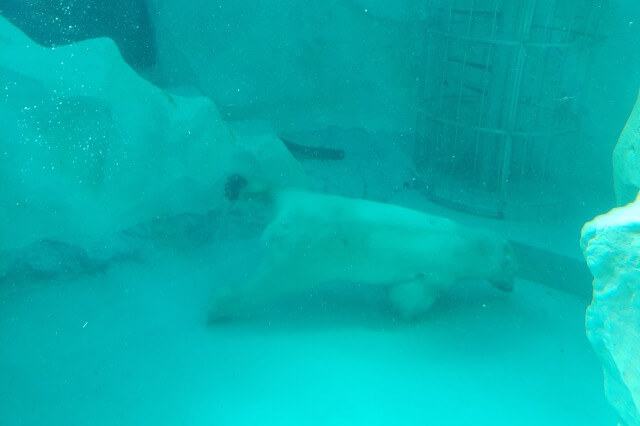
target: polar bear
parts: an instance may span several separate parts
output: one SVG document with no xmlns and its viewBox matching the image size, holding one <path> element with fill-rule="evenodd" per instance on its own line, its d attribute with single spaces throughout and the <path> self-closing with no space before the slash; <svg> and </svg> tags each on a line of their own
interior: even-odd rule
<svg viewBox="0 0 640 426">
<path fill-rule="evenodd" d="M 317 193 L 302 189 L 274 189 L 263 183 L 249 183 L 242 176 L 234 175 L 227 180 L 227 198 L 234 200 L 244 195 L 254 200 L 258 198 L 274 206 L 275 216 L 262 233 L 265 254 L 254 275 L 241 285 L 219 287 L 214 295 L 209 318 L 211 323 L 235 316 L 249 314 L 289 294 L 331 282 L 341 282 L 387 286 L 391 305 L 404 318 L 413 319 L 427 312 L 439 293 L 457 281 L 466 279 L 487 280 L 501 290 L 511 291 L 515 269 L 511 247 L 506 241 L 489 231 L 465 227 L 450 220 L 391 204 Z"/>
</svg>

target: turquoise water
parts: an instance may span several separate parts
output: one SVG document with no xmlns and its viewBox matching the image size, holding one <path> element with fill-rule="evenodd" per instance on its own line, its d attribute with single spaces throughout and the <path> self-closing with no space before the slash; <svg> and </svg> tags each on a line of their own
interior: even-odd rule
<svg viewBox="0 0 640 426">
<path fill-rule="evenodd" d="M 0 1 L 0 378 L 0 425 L 543 425 L 611 425 L 618 421 L 604 394 L 602 366 L 585 335 L 584 313 L 591 300 L 591 277 L 578 246 L 581 225 L 614 206 L 611 153 L 635 99 L 640 75 L 638 17 L 640 9 L 634 1 L 523 1 L 520 6 L 489 0 L 290 2 L 274 0 L 241 4 L 230 1 L 121 0 L 109 2 L 44 1 L 34 2 Z M 339 196 L 332 206 L 319 193 Z"/>
</svg>

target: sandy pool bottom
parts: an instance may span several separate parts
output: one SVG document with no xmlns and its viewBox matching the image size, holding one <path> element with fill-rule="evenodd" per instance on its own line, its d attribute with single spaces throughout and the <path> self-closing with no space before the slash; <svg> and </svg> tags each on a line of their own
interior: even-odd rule
<svg viewBox="0 0 640 426">
<path fill-rule="evenodd" d="M 212 327 L 205 324 L 207 300 L 212 286 L 243 268 L 243 248 L 225 249 L 225 257 L 206 251 L 182 258 L 176 256 L 158 259 L 145 265 L 122 265 L 100 276 L 34 286 L 0 288 L 0 425 L 416 425 L 613 425 L 616 419 L 604 400 L 601 367 L 586 341 L 583 324 L 585 301 L 534 283 L 520 281 L 512 294 L 502 294 L 487 286 L 472 284 L 461 285 L 442 298 L 426 320 L 415 324 L 402 323 L 365 302 L 351 310 L 349 301 L 323 303 L 301 301 L 293 310 Z"/>
</svg>

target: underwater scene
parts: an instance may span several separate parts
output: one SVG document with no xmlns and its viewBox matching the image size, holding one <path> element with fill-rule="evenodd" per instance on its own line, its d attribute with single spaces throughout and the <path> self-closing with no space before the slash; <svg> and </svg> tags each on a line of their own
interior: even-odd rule
<svg viewBox="0 0 640 426">
<path fill-rule="evenodd" d="M 627 0 L 0 0 L 0 426 L 171 425 L 208 426 L 281 425 L 640 425 L 640 2 Z"/>
</svg>

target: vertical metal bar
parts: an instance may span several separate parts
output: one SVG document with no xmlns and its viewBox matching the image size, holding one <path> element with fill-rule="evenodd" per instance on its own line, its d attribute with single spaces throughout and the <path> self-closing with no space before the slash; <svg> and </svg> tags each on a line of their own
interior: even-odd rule
<svg viewBox="0 0 640 426">
<path fill-rule="evenodd" d="M 431 47 L 431 32 L 425 26 L 426 36 L 422 48 L 422 53 L 418 67 L 422 72 L 420 78 L 420 82 L 418 90 L 418 106 L 416 114 L 416 119 L 414 155 L 414 163 L 416 168 L 421 165 L 425 155 L 427 142 L 425 133 L 426 119 L 424 111 L 427 95 L 427 77 L 429 70 L 430 55 L 429 50 Z"/>
<path fill-rule="evenodd" d="M 529 142 L 532 142 L 532 153 L 536 148 L 536 144 L 543 143 L 543 137 L 548 145 L 550 136 L 539 135 L 541 136 L 534 136 L 535 131 L 541 125 L 540 114 L 545 96 L 549 93 L 544 89 L 547 82 L 549 60 L 552 47 L 550 47 L 553 41 L 553 28 L 557 14 L 558 4 L 556 0 L 550 0 L 545 19 L 543 29 L 543 33 L 540 43 L 546 43 L 550 46 L 538 46 L 538 59 L 536 63 L 542 63 L 541 73 L 542 75 L 538 88 L 537 104 L 535 108 L 535 118 L 533 122 L 536 128 L 532 130 L 530 135 L 524 134 L 523 139 L 522 154 L 520 174 L 520 182 L 524 188 L 525 178 L 525 172 L 527 169 L 527 152 L 529 149 Z M 516 205 L 516 215 L 520 215 L 521 205 Z M 549 116 L 545 121 L 548 125 L 551 117 Z"/>
<path fill-rule="evenodd" d="M 601 3 L 599 0 L 591 0 L 590 7 L 587 17 L 584 29 L 584 33 L 582 43 L 578 43 L 576 47 L 582 49 L 578 56 L 575 83 L 572 88 L 572 92 L 577 99 L 582 91 L 578 91 L 578 84 L 585 81 L 586 72 L 588 65 L 591 61 L 592 53 L 592 49 L 587 48 L 590 43 L 594 43 L 597 35 L 597 30 L 593 30 L 595 34 L 589 34 L 592 30 L 592 24 L 594 26 L 596 6 Z M 583 52 L 586 49 L 588 53 Z M 591 37 L 594 39 L 590 41 Z"/>
<path fill-rule="evenodd" d="M 442 75 L 440 86 L 440 95 L 437 116 L 441 116 L 445 97 L 445 85 L 447 73 L 444 65 L 449 51 L 450 35 L 452 30 L 453 14 L 455 0 L 449 0 L 449 13 L 447 25 L 447 29 L 444 36 L 445 44 L 445 49 L 443 58 Z M 437 133 L 429 161 L 430 162 L 429 185 L 429 190 L 433 195 L 436 191 L 436 186 L 434 177 L 435 161 L 441 141 L 440 132 Z M 437 126 L 444 126 L 444 124 L 438 123 Z"/>
<path fill-rule="evenodd" d="M 571 40 L 571 34 L 573 30 L 575 19 L 577 13 L 578 5 L 578 1 L 574 1 L 574 6 L 571 15 L 567 31 L 566 30 L 567 38 L 567 42 L 568 44 Z"/>
<path fill-rule="evenodd" d="M 584 32 L 585 40 L 586 41 L 589 37 L 589 33 L 593 24 L 594 17 L 595 13 L 596 5 L 602 3 L 598 0 L 592 0 L 590 9 L 586 23 Z"/>
<path fill-rule="evenodd" d="M 539 186 L 540 190 L 546 192 L 546 174 L 550 149 L 552 142 L 551 135 L 552 127 L 556 120 L 557 114 L 557 108 L 553 107 L 550 107 L 550 115 L 546 121 L 544 140 L 543 153 L 541 168 L 539 172 Z M 567 36 L 566 43 L 570 43 L 571 37 L 571 33 L 577 10 L 577 3 L 576 1 L 571 15 L 569 24 L 567 27 Z M 560 90 L 562 82 L 559 79 L 556 84 L 556 94 L 553 96 L 561 96 Z M 547 70 L 548 59 L 551 53 L 550 51 L 553 47 L 549 47 L 545 64 L 545 75 Z M 563 56 L 564 64 L 571 48 L 571 46 L 565 47 L 567 50 Z M 564 99 L 559 98 L 554 102 L 564 102 Z M 557 17 L 557 5 L 554 13 Z"/>
<path fill-rule="evenodd" d="M 459 159 L 456 159 L 460 126 L 459 126 L 462 101 L 462 94 L 464 82 L 464 76 L 467 63 L 469 47 L 470 42 L 465 39 L 464 46 L 464 54 L 460 74 L 460 80 L 457 106 L 456 111 L 456 124 L 453 143 L 453 153 L 451 157 L 451 175 L 455 177 L 456 169 L 456 165 Z M 473 19 L 474 13 L 475 0 L 471 0 L 471 2 L 467 24 L 466 37 L 469 37 L 471 32 L 471 27 Z M 451 185 L 449 197 L 453 199 L 453 187 Z"/>
<path fill-rule="evenodd" d="M 541 62 L 543 57 L 542 77 L 538 91 L 539 91 L 534 123 L 538 126 L 540 123 L 540 115 L 541 105 L 546 94 L 547 94 L 544 89 L 547 79 L 547 73 L 551 47 L 542 47 L 541 45 L 539 52 L 539 62 Z M 551 44 L 553 37 L 551 28 L 555 21 L 558 5 L 556 0 L 550 0 L 549 5 L 544 24 L 544 34 L 541 40 L 543 42 Z M 525 137 L 524 140 L 523 154 L 521 170 L 521 181 L 524 182 L 524 178 L 526 166 L 526 157 L 529 137 Z"/>
<path fill-rule="evenodd" d="M 578 5 L 575 3 L 567 30 L 567 40 L 570 44 L 567 49 L 575 48 L 577 49 L 584 48 L 584 44 L 577 40 L 571 43 L 571 34 L 573 30 L 577 12 Z M 547 180 L 550 147 L 550 143 L 548 142 L 544 152 L 543 159 L 540 181 L 542 188 L 545 188 Z M 595 7 L 595 1 L 592 1 L 583 35 L 583 41 L 586 43 L 588 39 L 588 28 L 591 24 Z M 580 65 L 580 59 L 581 54 L 577 51 L 576 56 L 576 71 L 574 77 L 574 84 L 572 88 L 572 93 L 577 93 L 577 83 Z M 566 60 L 568 54 L 563 55 L 563 63 L 562 68 L 565 68 Z M 548 135 L 547 140 L 549 141 L 550 137 Z M 558 82 L 559 87 L 562 82 Z"/>
<path fill-rule="evenodd" d="M 488 72 L 497 31 L 497 18 L 499 9 L 501 8 L 502 0 L 495 0 L 495 6 L 492 21 L 491 38 L 492 42 L 488 44 L 485 65 L 483 72 L 483 89 L 481 97 L 480 108 L 477 125 L 479 128 L 483 127 L 482 123 L 483 119 L 486 98 L 489 82 L 489 77 Z M 476 181 L 477 174 L 478 158 L 481 132 L 476 131 L 474 160 L 473 167 L 473 180 Z"/>
<path fill-rule="evenodd" d="M 585 26 L 582 35 L 582 39 L 578 38 L 571 45 L 569 48 L 581 49 L 576 52 L 576 70 L 571 88 L 571 93 L 578 98 L 583 91 L 578 90 L 578 84 L 585 80 L 586 69 L 590 61 L 591 52 L 587 44 L 595 42 L 597 34 L 596 30 L 592 36 L 590 33 L 596 19 L 596 11 L 602 3 L 600 0 L 591 0 L 588 14 L 586 16 Z M 545 186 L 548 177 L 549 159 L 549 154 L 550 146 L 547 146 L 543 162 L 541 176 L 541 185 Z M 571 24 L 569 28 L 569 38 L 574 25 L 576 12 L 574 11 Z M 588 49 L 590 53 L 585 53 L 583 49 Z M 581 133 L 577 133 L 575 137 L 578 138 Z M 579 32 L 576 34 L 579 36 Z"/>
<path fill-rule="evenodd" d="M 507 126 L 506 125 L 507 133 L 505 140 L 502 158 L 502 165 L 500 171 L 499 193 L 501 205 L 504 210 L 507 197 L 513 138 L 513 133 L 515 130 L 521 88 L 527 51 L 527 44 L 529 40 L 531 31 L 531 26 L 537 0 L 530 0 L 527 5 L 520 29 L 519 40 L 520 44 L 518 48 L 516 63 L 514 70 L 514 80 L 511 93 L 512 96 L 508 111 Z"/>
<path fill-rule="evenodd" d="M 434 162 L 435 148 L 435 135 L 430 135 L 425 132 L 424 139 L 425 137 L 424 144 L 429 148 L 422 154 L 427 156 L 427 165 L 426 163 L 427 170 L 426 183 L 428 186 L 428 191 L 433 185 L 433 176 L 435 164 Z M 422 97 L 422 107 L 426 109 L 426 102 L 423 101 L 429 96 L 433 98 L 434 94 L 433 93 L 427 94 L 427 85 L 428 73 L 432 73 L 433 69 L 428 66 L 434 62 L 430 61 L 425 63 L 424 75 L 425 85 L 425 90 Z M 428 129 L 435 130 L 437 125 L 433 121 L 429 122 L 425 111 L 422 111 L 423 115 L 423 126 L 426 132 Z M 435 45 L 432 33 L 428 30 L 428 42 L 430 48 Z M 428 53 L 428 58 L 431 59 L 431 53 Z M 432 102 L 429 102 L 429 107 L 432 108 Z M 433 103 L 437 100 L 434 98 Z M 426 140 L 426 138 L 430 138 L 430 140 Z"/>
</svg>

